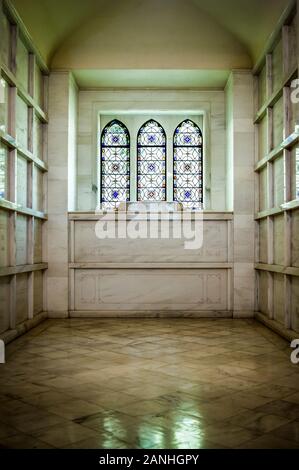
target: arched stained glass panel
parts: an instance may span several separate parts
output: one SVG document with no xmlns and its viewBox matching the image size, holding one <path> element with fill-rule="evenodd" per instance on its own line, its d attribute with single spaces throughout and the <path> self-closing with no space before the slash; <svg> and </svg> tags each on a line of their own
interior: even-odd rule
<svg viewBox="0 0 299 470">
<path fill-rule="evenodd" d="M 139 130 L 137 138 L 137 157 L 138 161 L 137 170 L 137 201 L 162 201 L 166 200 L 166 135 L 162 126 L 154 120 L 149 120 Z"/>
<path fill-rule="evenodd" d="M 187 119 L 180 124 L 176 129 L 174 133 L 174 201 L 181 202 L 184 208 L 193 209 L 201 209 L 203 205 L 202 148 L 202 134 L 200 128 L 192 121 Z"/>
<path fill-rule="evenodd" d="M 120 202 L 129 201 L 130 195 L 130 138 L 128 130 L 124 124 L 117 120 L 113 120 L 104 127 L 101 137 L 101 199 L 102 207 L 106 209 L 112 209 L 118 206 Z"/>
</svg>

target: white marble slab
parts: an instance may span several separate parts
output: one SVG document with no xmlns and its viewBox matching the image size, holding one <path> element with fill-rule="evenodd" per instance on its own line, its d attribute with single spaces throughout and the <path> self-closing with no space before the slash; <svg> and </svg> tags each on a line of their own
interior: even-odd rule
<svg viewBox="0 0 299 470">
<path fill-rule="evenodd" d="M 198 311 L 205 310 L 227 310 L 227 270 L 187 270 L 150 269 L 138 270 L 130 269 L 126 270 L 110 269 L 102 270 L 80 269 L 75 271 L 75 310 L 107 311 L 129 311 L 182 310 L 194 310 Z"/>
</svg>

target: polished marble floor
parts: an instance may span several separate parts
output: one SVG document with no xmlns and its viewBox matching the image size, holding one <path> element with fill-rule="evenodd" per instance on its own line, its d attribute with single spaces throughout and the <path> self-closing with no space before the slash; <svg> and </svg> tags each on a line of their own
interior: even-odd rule
<svg viewBox="0 0 299 470">
<path fill-rule="evenodd" d="M 7 363 L 0 366 L 0 448 L 242 448 L 299 448 L 299 365 L 291 365 L 289 344 L 254 320 L 136 319 L 74 319 L 70 320 L 48 320 L 6 347 Z"/>
</svg>

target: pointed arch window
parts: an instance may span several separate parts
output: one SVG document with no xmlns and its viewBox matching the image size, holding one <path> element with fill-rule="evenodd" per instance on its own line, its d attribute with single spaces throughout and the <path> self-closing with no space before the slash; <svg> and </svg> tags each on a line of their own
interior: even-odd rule
<svg viewBox="0 0 299 470">
<path fill-rule="evenodd" d="M 166 135 L 162 126 L 156 120 L 149 120 L 139 130 L 137 138 L 137 201 L 166 201 Z"/>
<path fill-rule="evenodd" d="M 113 120 L 106 125 L 101 134 L 101 199 L 102 207 L 106 209 L 112 209 L 118 206 L 120 202 L 129 201 L 130 195 L 130 137 L 127 127 L 121 122 L 117 120 Z"/>
<path fill-rule="evenodd" d="M 174 201 L 181 202 L 185 208 L 192 209 L 201 209 L 203 205 L 203 179 L 202 156 L 202 133 L 199 127 L 191 120 L 187 119 L 177 126 L 174 133 L 174 160 L 173 164 L 174 176 Z"/>
</svg>

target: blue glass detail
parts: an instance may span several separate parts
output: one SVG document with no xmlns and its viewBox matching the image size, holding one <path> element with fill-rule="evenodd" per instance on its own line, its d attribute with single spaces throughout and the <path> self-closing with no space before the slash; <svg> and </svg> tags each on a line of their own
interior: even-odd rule
<svg viewBox="0 0 299 470">
<path fill-rule="evenodd" d="M 203 184 L 202 161 L 202 134 L 200 128 L 192 121 L 188 119 L 180 124 L 175 130 L 174 135 L 174 150 L 173 163 L 174 185 L 174 201 L 181 202 L 185 208 L 194 209 L 201 209 L 203 206 Z"/>
<path fill-rule="evenodd" d="M 130 139 L 128 130 L 124 124 L 116 119 L 106 125 L 101 135 L 101 191 L 100 198 L 103 208 L 108 209 L 116 208 L 120 202 L 129 200 L 130 196 Z"/>
<path fill-rule="evenodd" d="M 137 156 L 138 160 L 137 177 L 137 201 L 162 201 L 166 200 L 166 135 L 164 130 L 160 124 L 154 120 L 149 120 L 139 130 L 137 138 Z"/>
</svg>

